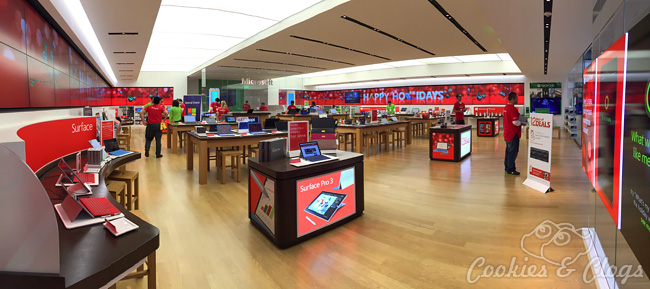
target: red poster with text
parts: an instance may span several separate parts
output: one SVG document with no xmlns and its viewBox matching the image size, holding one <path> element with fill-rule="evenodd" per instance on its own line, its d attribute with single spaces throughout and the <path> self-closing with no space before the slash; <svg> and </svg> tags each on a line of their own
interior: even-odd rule
<svg viewBox="0 0 650 289">
<path fill-rule="evenodd" d="M 529 166 L 529 174 L 545 180 L 550 182 L 550 173 L 532 166 L 533 165 Z"/>
<path fill-rule="evenodd" d="M 343 170 L 307 179 L 297 180 L 297 237 L 300 237 L 332 224 L 356 213 L 355 193 L 356 188 L 355 183 L 355 169 L 352 167 Z"/>
<path fill-rule="evenodd" d="M 431 139 L 432 147 L 431 158 L 435 159 L 454 160 L 454 134 L 450 133 L 431 133 Z"/>
<path fill-rule="evenodd" d="M 32 124 L 24 127 L 18 130 L 17 134 L 25 143 L 25 148 L 26 162 L 32 170 L 36 172 L 43 166 L 56 159 L 61 157 L 90 147 L 89 140 L 97 138 L 96 117 L 80 117 L 76 118 L 50 121 Z"/>
<path fill-rule="evenodd" d="M 114 122 L 112 121 L 102 121 L 101 126 L 101 143 L 103 146 L 104 140 L 115 138 L 114 133 Z"/>
<path fill-rule="evenodd" d="M 287 148 L 291 151 L 299 151 L 299 144 L 302 143 L 309 142 L 309 121 L 294 121 L 288 123 L 289 130 L 287 143 L 288 142 Z"/>
</svg>

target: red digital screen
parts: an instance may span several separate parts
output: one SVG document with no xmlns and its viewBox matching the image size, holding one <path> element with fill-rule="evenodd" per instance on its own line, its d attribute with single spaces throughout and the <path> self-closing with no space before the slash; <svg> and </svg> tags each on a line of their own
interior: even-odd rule
<svg viewBox="0 0 650 289">
<path fill-rule="evenodd" d="M 26 29 L 27 53 L 28 55 L 45 63 L 50 66 L 53 66 L 54 50 L 54 32 L 50 25 L 29 5 L 25 5 L 25 11 L 26 15 L 25 20 Z"/>
<path fill-rule="evenodd" d="M 55 105 L 58 107 L 64 107 L 71 106 L 70 76 L 57 70 L 54 70 L 55 88 Z"/>
<path fill-rule="evenodd" d="M 482 105 L 507 104 L 507 96 L 510 92 L 514 92 L 518 94 L 520 103 L 524 103 L 524 87 L 523 83 L 517 83 L 513 84 L 478 84 L 456 85 L 414 86 L 408 87 L 374 88 L 355 90 L 321 91 L 295 91 L 296 104 L 302 104 L 306 101 L 310 102 L 316 102 L 317 105 L 343 105 L 347 104 L 366 105 L 386 105 L 389 100 L 394 104 L 399 105 L 453 105 L 456 101 L 456 95 L 460 93 L 464 95 L 463 102 L 469 105 Z M 286 104 L 286 91 L 281 91 L 280 104 Z M 346 103 L 346 92 L 348 96 L 358 95 L 359 102 L 355 103 L 350 103 L 351 99 L 357 98 L 348 97 Z"/>
<path fill-rule="evenodd" d="M 28 83 L 27 70 L 27 62 L 25 54 L 22 53 L 0 42 L 0 108 L 14 108 L 29 107 Z"/>
<path fill-rule="evenodd" d="M 431 133 L 431 158 L 435 159 L 454 160 L 454 156 L 455 146 L 454 148 L 455 141 L 455 137 L 453 133 Z"/>
<path fill-rule="evenodd" d="M 0 41 L 22 52 L 25 52 L 25 27 L 24 23 L 25 17 L 25 4 L 23 1 L 11 0 L 0 0 Z"/>
<path fill-rule="evenodd" d="M 53 68 L 29 56 L 27 60 L 28 64 L 29 89 L 30 107 L 55 107 L 54 82 Z"/>
</svg>

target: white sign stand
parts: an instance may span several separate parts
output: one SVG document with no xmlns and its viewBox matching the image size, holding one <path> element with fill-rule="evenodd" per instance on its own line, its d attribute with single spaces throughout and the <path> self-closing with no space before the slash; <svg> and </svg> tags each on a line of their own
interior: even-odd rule
<svg viewBox="0 0 650 289">
<path fill-rule="evenodd" d="M 550 185 L 551 169 L 552 143 L 553 114 L 531 113 L 530 117 L 528 121 L 529 125 L 529 136 L 527 178 L 523 184 L 543 193 L 553 191 Z"/>
</svg>

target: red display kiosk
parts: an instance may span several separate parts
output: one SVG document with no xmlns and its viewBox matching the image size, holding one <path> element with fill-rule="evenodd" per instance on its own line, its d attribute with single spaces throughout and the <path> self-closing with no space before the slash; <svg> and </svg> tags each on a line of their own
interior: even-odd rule
<svg viewBox="0 0 650 289">
<path fill-rule="evenodd" d="M 429 128 L 429 142 L 430 160 L 441 160 L 458 162 L 471 154 L 472 148 L 472 138 L 471 125 L 449 125 L 451 126 L 442 127 L 438 126 Z"/>
<path fill-rule="evenodd" d="M 482 137 L 493 137 L 498 135 L 499 133 L 499 119 L 497 118 L 478 118 L 477 121 L 477 136 Z"/>
</svg>

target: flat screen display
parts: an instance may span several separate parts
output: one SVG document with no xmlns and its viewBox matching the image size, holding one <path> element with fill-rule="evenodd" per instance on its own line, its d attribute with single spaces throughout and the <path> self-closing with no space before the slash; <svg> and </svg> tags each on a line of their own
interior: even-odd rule
<svg viewBox="0 0 650 289">
<path fill-rule="evenodd" d="M 356 91 L 352 92 L 345 92 L 345 103 L 348 104 L 356 104 L 361 102 L 361 94 L 359 91 Z"/>
<path fill-rule="evenodd" d="M 356 205 L 355 200 L 356 196 L 355 173 L 354 167 L 306 179 L 298 180 L 296 189 L 297 199 L 297 238 L 316 231 L 346 218 L 356 213 Z"/>
<path fill-rule="evenodd" d="M 617 74 L 618 62 L 618 58 L 614 58 L 601 65 L 599 76 L 599 89 L 597 97 L 598 123 L 598 134 L 597 169 L 597 184 L 596 189 L 603 193 L 612 204 L 613 202 L 613 193 L 615 149 L 616 116 L 617 112 L 616 101 L 618 93 Z"/>
<path fill-rule="evenodd" d="M 557 114 L 561 114 L 562 106 L 562 98 L 531 98 L 531 112 L 536 113 L 544 113 Z"/>
<path fill-rule="evenodd" d="M 29 107 L 28 79 L 27 72 L 27 58 L 25 54 L 0 42 L 0 108 L 16 108 Z"/>
<path fill-rule="evenodd" d="M 472 132 L 473 131 L 470 130 L 463 132 L 460 135 L 461 140 L 460 155 L 461 158 L 471 152 L 472 140 Z"/>
</svg>

